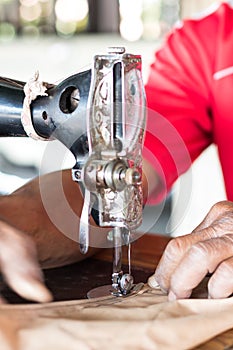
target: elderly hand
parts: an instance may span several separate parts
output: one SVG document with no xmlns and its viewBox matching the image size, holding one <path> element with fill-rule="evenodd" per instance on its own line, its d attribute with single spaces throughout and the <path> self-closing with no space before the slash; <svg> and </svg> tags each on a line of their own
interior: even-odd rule
<svg viewBox="0 0 233 350">
<path fill-rule="evenodd" d="M 201 224 L 190 234 L 175 238 L 169 242 L 156 270 L 154 275 L 149 278 L 148 283 L 151 287 L 158 287 L 167 292 L 169 300 L 172 300 L 190 297 L 193 289 L 200 283 L 207 273 L 211 273 L 212 275 L 209 280 L 208 285 L 208 292 L 209 298 L 224 298 L 230 296 L 233 292 L 233 202 L 224 201 L 218 203 L 213 206 Z"/>
<path fill-rule="evenodd" d="M 79 227 L 78 227 L 83 201 L 81 193 L 77 185 L 72 179 L 70 170 L 59 172 L 44 175 L 39 178 L 34 179 L 10 195 L 6 196 L 0 196 L 0 271 L 9 286 L 17 293 L 24 298 L 40 302 L 46 302 L 52 299 L 51 294 L 45 286 L 43 282 L 43 277 L 41 269 L 62 266 L 73 263 L 92 255 L 99 250 L 97 248 L 91 247 L 86 255 L 81 254 L 78 242 L 70 238 L 68 235 L 76 237 Z M 97 229 L 99 234 L 100 229 L 96 227 L 92 219 L 91 220 L 90 237 L 94 236 L 97 247 L 101 247 L 103 237 L 102 233 L 97 235 L 95 231 Z M 69 213 L 73 214 L 74 212 L 77 214 L 72 216 L 73 220 L 70 219 Z M 61 223 L 63 231 L 59 229 Z M 63 232 L 67 232 L 67 237 Z M 0 297 L 0 302 L 3 301 Z"/>
<path fill-rule="evenodd" d="M 9 286 L 22 297 L 31 300 L 41 302 L 47 302 L 52 300 L 52 296 L 48 289 L 45 286 L 43 282 L 43 276 L 37 260 L 37 254 L 35 245 L 31 238 L 27 236 L 17 229 L 7 224 L 6 222 L 0 221 L 0 264 L 2 275 Z M 0 303 L 5 302 L 4 298 L 0 298 Z"/>
</svg>

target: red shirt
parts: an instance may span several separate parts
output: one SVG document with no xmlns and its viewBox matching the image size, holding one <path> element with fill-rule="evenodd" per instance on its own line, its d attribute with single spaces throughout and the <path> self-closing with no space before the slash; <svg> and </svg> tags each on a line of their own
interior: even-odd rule
<svg viewBox="0 0 233 350">
<path fill-rule="evenodd" d="M 144 156 L 149 160 L 164 179 L 166 191 L 168 191 L 178 176 L 186 171 L 203 150 L 213 143 L 217 145 L 224 178 L 227 196 L 229 200 L 233 201 L 233 9 L 228 3 L 223 3 L 205 17 L 183 21 L 180 27 L 175 28 L 169 35 L 165 44 L 155 55 L 155 60 L 152 65 L 146 87 L 147 103 L 149 108 L 147 129 L 145 141 Z"/>
</svg>

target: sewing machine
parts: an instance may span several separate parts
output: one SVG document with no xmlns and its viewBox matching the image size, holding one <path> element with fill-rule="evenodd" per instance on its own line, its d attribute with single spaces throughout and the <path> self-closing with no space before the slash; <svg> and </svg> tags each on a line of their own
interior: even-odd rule
<svg viewBox="0 0 233 350">
<path fill-rule="evenodd" d="M 142 217 L 143 198 L 142 189 L 142 150 L 146 116 L 144 89 L 141 74 L 141 60 L 140 56 L 125 53 L 125 49 L 121 47 L 115 47 L 109 49 L 107 54 L 95 56 L 92 69 L 74 75 L 66 79 L 57 85 L 50 84 L 40 81 L 38 73 L 26 84 L 22 82 L 5 78 L 0 78 L 0 136 L 26 136 L 41 140 L 52 140 L 56 139 L 63 143 L 75 156 L 76 163 L 72 171 L 72 177 L 79 185 L 83 193 L 84 200 L 77 239 L 80 245 L 80 249 L 83 254 L 87 252 L 89 244 L 89 219 L 91 214 L 99 226 L 112 228 L 108 236 L 114 248 L 112 283 L 111 288 L 107 287 L 107 292 L 117 296 L 126 295 L 136 290 L 130 268 L 130 243 L 132 239 L 132 231 L 141 225 Z M 121 246 L 128 245 L 128 261 L 129 271 L 123 274 L 121 263 Z M 89 297 L 100 295 L 95 293 Z"/>
</svg>

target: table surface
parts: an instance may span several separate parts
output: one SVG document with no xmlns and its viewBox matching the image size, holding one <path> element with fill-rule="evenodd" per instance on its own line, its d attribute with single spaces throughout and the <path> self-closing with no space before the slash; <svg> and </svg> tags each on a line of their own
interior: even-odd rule
<svg viewBox="0 0 233 350">
<path fill-rule="evenodd" d="M 111 284 L 112 262 L 112 249 L 105 249 L 93 257 L 71 265 L 63 267 L 44 270 L 45 282 L 52 292 L 54 296 L 54 301 L 59 301 L 81 299 L 85 299 L 88 291 L 93 288 L 107 284 Z M 133 241 L 131 254 L 132 272 L 136 283 L 141 282 L 146 282 L 148 277 L 152 274 L 170 238 L 163 236 L 152 234 L 146 234 L 134 242 Z M 203 350 L 224 350 L 233 349 L 233 329 L 232 329 L 195 348 Z M 1 295 L 11 303 L 29 303 L 17 295 L 0 279 L 0 287 Z M 125 246 L 123 249 L 123 270 L 127 272 L 127 250 Z"/>
</svg>

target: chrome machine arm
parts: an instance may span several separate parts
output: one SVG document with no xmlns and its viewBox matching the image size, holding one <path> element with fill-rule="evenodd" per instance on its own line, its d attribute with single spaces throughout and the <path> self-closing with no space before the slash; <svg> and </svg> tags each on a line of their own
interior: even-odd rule
<svg viewBox="0 0 233 350">
<path fill-rule="evenodd" d="M 121 269 L 121 248 L 123 244 L 129 244 L 131 231 L 136 229 L 141 223 L 142 219 L 143 196 L 142 191 L 142 148 L 146 118 L 145 111 L 145 96 L 141 73 L 141 57 L 137 55 L 126 54 L 124 48 L 110 48 L 107 55 L 95 56 L 92 72 L 92 78 L 88 104 L 87 129 L 89 153 L 85 160 L 78 160 L 73 172 L 73 179 L 79 182 L 84 190 L 84 203 L 82 211 L 79 235 L 79 241 L 82 253 L 87 253 L 89 238 L 89 217 L 93 208 L 97 209 L 99 225 L 103 227 L 112 227 L 112 236 L 114 248 L 114 255 L 112 281 L 113 293 L 117 295 L 128 294 L 134 282 L 130 272 L 130 260 L 129 264 L 129 273 L 124 275 Z"/>
</svg>

